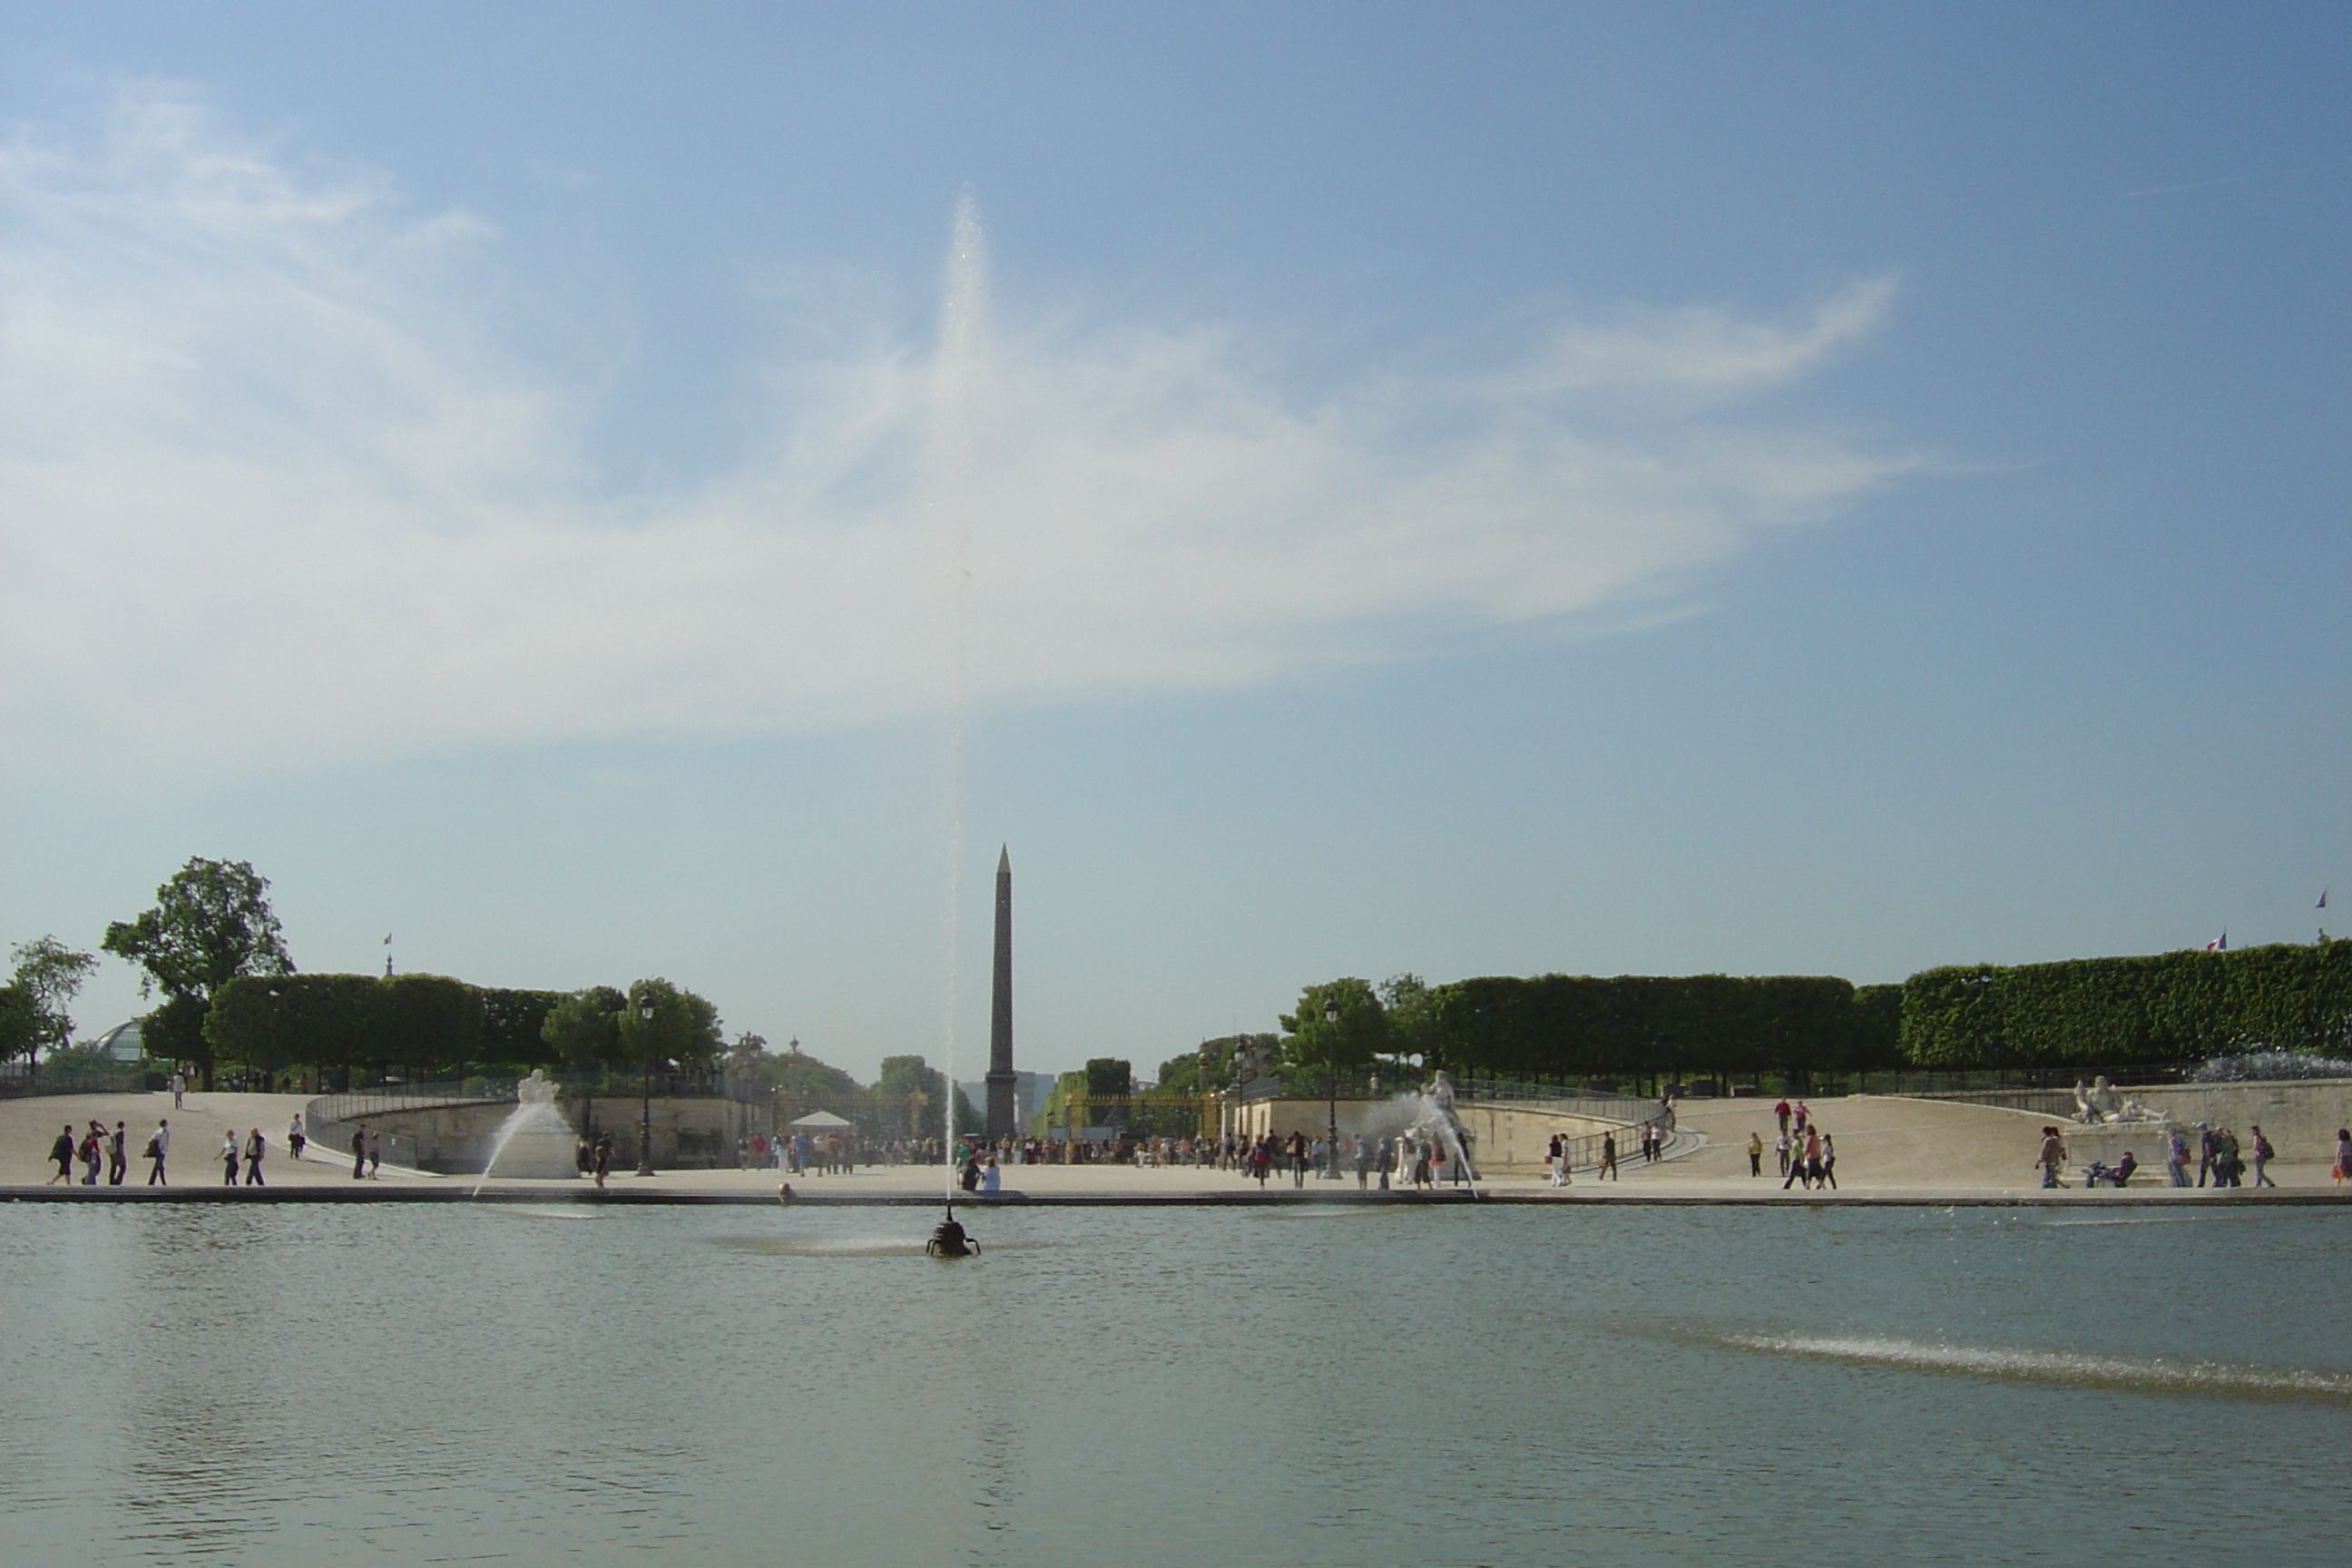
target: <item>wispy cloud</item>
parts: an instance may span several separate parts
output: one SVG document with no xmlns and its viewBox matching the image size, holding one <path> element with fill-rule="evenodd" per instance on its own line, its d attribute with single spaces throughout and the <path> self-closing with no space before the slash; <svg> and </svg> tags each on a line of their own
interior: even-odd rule
<svg viewBox="0 0 2352 1568">
<path fill-rule="evenodd" d="M 0 341 L 0 710 L 13 754 L 114 768 L 151 759 L 222 774 L 492 745 L 654 732 L 718 737 L 888 721 L 933 709 L 949 688 L 940 617 L 948 557 L 922 483 L 933 378 L 929 352 L 874 322 L 822 356 L 769 366 L 765 439 L 730 470 L 666 493 L 616 493 L 595 476 L 589 396 L 499 329 L 497 232 L 466 214 L 415 218 L 380 177 L 307 173 L 171 92 L 126 94 L 103 137 L 18 138 L 0 152 L 5 339 Z M 1378 375 L 1302 402 L 1235 326 L 996 320 L 978 364 L 963 491 L 971 533 L 970 689 L 982 701 L 1043 702 L 1265 681 L 1334 662 L 1398 657 L 1463 634 L 1623 609 L 1735 554 L 1769 529 L 1822 521 L 1916 463 L 1829 429 L 1771 418 L 1767 403 L 1884 320 L 1894 285 L 1870 279 L 1781 323 L 1696 308 L 1556 323 L 1517 360 L 1472 375 Z"/>
</svg>

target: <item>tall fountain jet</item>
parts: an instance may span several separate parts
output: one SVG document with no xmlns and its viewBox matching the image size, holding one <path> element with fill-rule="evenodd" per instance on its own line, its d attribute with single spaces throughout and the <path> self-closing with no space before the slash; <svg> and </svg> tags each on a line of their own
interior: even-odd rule
<svg viewBox="0 0 2352 1568">
<path fill-rule="evenodd" d="M 991 1140 L 1009 1136 L 1016 1131 L 1016 1076 L 1013 1063 L 1012 963 L 1012 878 L 1008 849 L 1001 849 L 995 892 L 993 973 L 992 997 L 991 1062 L 986 1077 L 986 1128 Z"/>
</svg>

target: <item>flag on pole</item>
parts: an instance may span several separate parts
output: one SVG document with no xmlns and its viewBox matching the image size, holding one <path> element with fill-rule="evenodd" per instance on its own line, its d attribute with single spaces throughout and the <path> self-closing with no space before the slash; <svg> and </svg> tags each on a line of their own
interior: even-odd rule
<svg viewBox="0 0 2352 1568">
<path fill-rule="evenodd" d="M 2225 931 L 2220 936 L 2205 944 L 2205 952 L 2221 952 L 2227 950 L 2227 936 Z"/>
<path fill-rule="evenodd" d="M 2325 887 L 2315 907 L 2323 910 L 2328 907 L 2327 899 L 2328 891 Z"/>
</svg>

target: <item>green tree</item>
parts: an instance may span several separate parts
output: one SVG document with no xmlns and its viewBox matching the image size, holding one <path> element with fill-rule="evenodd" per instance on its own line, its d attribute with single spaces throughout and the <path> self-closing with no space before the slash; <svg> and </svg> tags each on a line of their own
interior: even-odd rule
<svg viewBox="0 0 2352 1568">
<path fill-rule="evenodd" d="M 236 977 L 219 987 L 198 1016 L 203 1037 L 217 1062 L 239 1062 L 263 1073 L 291 1067 L 322 1069 L 387 1062 L 393 1055 L 384 1030 L 387 980 L 364 974 L 311 974 Z M 150 1055 L 168 1054 L 151 1043 Z"/>
<path fill-rule="evenodd" d="M 695 993 L 677 987 L 665 978 L 654 977 L 633 984 L 620 1018 L 620 1033 L 626 1060 L 673 1064 L 681 1070 L 698 1071 L 711 1068 L 724 1046 L 720 1021 L 713 1005 Z M 643 1015 L 648 1002 L 653 1009 L 649 1021 Z"/>
<path fill-rule="evenodd" d="M 29 996 L 14 984 L 0 986 L 0 1060 L 11 1060 L 21 1056 L 30 1056 L 41 1043 L 40 1020 Z"/>
<path fill-rule="evenodd" d="M 593 1065 L 611 1066 L 626 1060 L 621 1028 L 621 1014 L 628 1006 L 628 997 L 611 986 L 591 986 L 561 998 L 551 1008 L 541 1022 L 541 1037 L 559 1060 L 579 1069 Z"/>
<path fill-rule="evenodd" d="M 923 1056 L 916 1055 L 884 1058 L 871 1097 L 883 1126 L 904 1130 L 902 1136 L 937 1137 L 940 1130 L 943 1097 L 950 1091 L 944 1073 L 929 1067 Z M 966 1097 L 958 1089 L 954 1091 L 954 1121 L 959 1132 L 976 1130 L 982 1122 Z"/>
<path fill-rule="evenodd" d="M 481 1057 L 484 1015 L 480 993 L 467 984 L 443 975 L 407 973 L 379 980 L 378 1019 L 384 1051 L 383 1065 L 399 1068 L 401 1077 L 415 1081 L 456 1074 L 467 1061 L 478 1061 Z"/>
<path fill-rule="evenodd" d="M 1262 1045 L 1270 1052 L 1279 1047 L 1279 1037 L 1272 1036 L 1240 1035 L 1203 1040 L 1194 1050 L 1160 1063 L 1157 1079 L 1160 1089 L 1194 1095 L 1208 1089 L 1223 1089 L 1233 1083 L 1235 1050 Z"/>
<path fill-rule="evenodd" d="M 70 1047 L 73 1024 L 68 1007 L 98 963 L 94 956 L 70 949 L 52 936 L 47 935 L 17 945 L 11 951 L 15 965 L 10 987 L 22 1000 L 20 1005 L 27 1011 L 32 1039 L 24 1054 L 30 1056 L 35 1048 L 60 1050 Z"/>
<path fill-rule="evenodd" d="M 1287 1036 L 1283 1044 L 1284 1060 L 1293 1067 L 1318 1070 L 1333 1063 L 1341 1073 L 1368 1066 L 1375 1058 L 1391 1054 L 1393 1037 L 1383 1005 L 1370 984 L 1360 978 L 1345 978 L 1304 989 L 1297 1014 L 1283 1016 L 1279 1020 Z M 1339 1012 L 1336 1025 L 1327 1021 L 1327 1005 L 1335 1002 Z"/>
<path fill-rule="evenodd" d="M 212 1050 L 201 1029 L 201 1012 L 215 990 L 239 975 L 283 975 L 293 972 L 278 922 L 265 895 L 269 883 L 245 862 L 211 861 L 194 857 L 156 891 L 157 905 L 131 921 L 110 923 L 100 946 L 141 969 L 142 996 L 160 988 L 171 1003 L 194 1002 L 197 1016 L 190 1020 L 185 1006 L 165 1023 L 161 1041 L 198 1065 L 209 1088 L 213 1068 Z M 164 1055 L 151 1044 L 150 1055 Z"/>
<path fill-rule="evenodd" d="M 489 987 L 479 991 L 483 1013 L 481 1050 L 486 1063 L 520 1071 L 558 1059 L 543 1037 L 545 1019 L 564 998 L 561 992 Z"/>
<path fill-rule="evenodd" d="M 1398 1058 L 1415 1058 L 1426 1059 L 1439 1051 L 1435 994 L 1419 976 L 1407 973 L 1390 977 L 1379 988 L 1389 1037 L 1379 1053 Z"/>
<path fill-rule="evenodd" d="M 784 1054 L 770 1056 L 761 1067 L 767 1081 L 779 1094 L 783 1120 L 788 1121 L 820 1110 L 855 1121 L 871 1121 L 872 1113 L 869 1092 L 849 1074 L 802 1051 L 796 1039 L 793 1039 Z"/>
</svg>

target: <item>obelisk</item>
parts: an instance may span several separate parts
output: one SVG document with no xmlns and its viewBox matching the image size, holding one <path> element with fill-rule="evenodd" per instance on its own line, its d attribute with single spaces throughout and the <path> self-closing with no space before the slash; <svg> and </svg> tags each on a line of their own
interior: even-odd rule
<svg viewBox="0 0 2352 1568">
<path fill-rule="evenodd" d="M 986 1131 L 992 1140 L 1016 1133 L 1016 1077 L 1013 1064 L 1012 963 L 1012 879 L 1008 849 L 1002 849 L 996 876 L 990 1068 L 986 1075 Z"/>
</svg>

